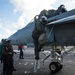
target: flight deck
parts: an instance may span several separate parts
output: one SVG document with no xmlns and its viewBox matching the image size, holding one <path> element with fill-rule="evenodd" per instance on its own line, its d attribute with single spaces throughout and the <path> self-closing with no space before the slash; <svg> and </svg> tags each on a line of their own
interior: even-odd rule
<svg viewBox="0 0 75 75">
<path fill-rule="evenodd" d="M 35 57 L 34 52 L 34 48 L 25 48 L 24 53 L 24 59 L 19 59 L 19 51 L 17 50 L 13 50 L 18 54 L 14 54 L 14 66 L 16 69 L 17 70 L 13 72 L 13 75 L 75 75 L 75 51 L 74 47 L 72 47 L 68 46 L 70 47 L 65 47 L 66 52 L 67 51 L 65 55 L 64 53 L 63 62 L 63 67 L 59 72 L 55 73 L 51 73 L 50 68 L 49 70 L 50 58 L 46 59 L 48 60 L 45 60 L 44 64 L 41 64 L 39 70 L 38 68 L 36 72 L 34 72 L 34 68 L 33 70 L 34 66 L 35 58 L 34 60 Z M 2 65 L 0 62 L 0 75 L 2 75 Z M 44 51 L 45 53 L 46 54 L 47 54 L 51 51 L 46 51 L 48 50 Z M 40 60 L 44 58 L 44 55 L 42 55 L 40 59 Z"/>
</svg>

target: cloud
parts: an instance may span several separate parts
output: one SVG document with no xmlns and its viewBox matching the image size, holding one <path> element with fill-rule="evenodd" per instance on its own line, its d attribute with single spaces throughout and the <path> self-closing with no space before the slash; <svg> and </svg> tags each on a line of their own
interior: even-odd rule
<svg viewBox="0 0 75 75">
<path fill-rule="evenodd" d="M 8 36 L 9 36 L 15 32 L 19 29 L 23 28 L 24 27 L 33 19 L 35 15 L 40 13 L 41 10 L 45 9 L 49 10 L 48 9 L 54 8 L 50 5 L 53 4 L 54 4 L 59 0 L 11 0 L 10 2 L 12 3 L 14 7 L 13 12 L 15 15 L 19 12 L 21 13 L 21 14 L 16 22 L 11 22 L 10 24 L 10 20 L 8 23 L 5 23 L 5 28 L 3 28 L 5 33 L 8 34 L 4 37 L 6 38 Z M 3 25 L 4 25 L 4 24 L 3 23 Z"/>
<path fill-rule="evenodd" d="M 20 29 L 26 26 L 28 23 L 29 22 L 33 19 L 35 15 L 40 13 L 41 10 L 46 9 L 48 10 L 51 9 L 55 8 L 51 5 L 57 4 L 55 3 L 59 2 L 59 0 L 11 0 L 11 2 L 14 6 L 15 7 L 13 11 L 16 15 L 18 12 L 21 12 L 21 14 L 16 23 L 16 27 L 15 25 L 16 28 L 20 28 Z M 63 4 L 65 5 L 67 9 L 73 9 L 75 4 L 75 1 L 73 0 L 68 0 Z M 65 1 L 66 0 L 64 0 L 64 1 Z M 69 6 L 68 7 L 68 5 L 69 5 Z"/>
<path fill-rule="evenodd" d="M 68 10 L 75 9 L 75 0 L 67 0 L 65 3 L 65 5 Z"/>
<path fill-rule="evenodd" d="M 58 0 L 10 0 L 10 4 L 11 2 L 14 7 L 15 8 L 11 10 L 13 10 L 13 14 L 14 14 L 16 18 L 16 15 L 19 11 L 21 14 L 16 22 L 12 21 L 11 23 L 9 19 L 7 23 L 7 20 L 6 22 L 2 22 L 2 20 L 0 17 L 0 31 L 1 29 L 0 35 L 0 39 L 4 38 L 8 38 L 10 36 L 18 30 L 24 27 L 32 20 L 33 20 L 33 19 L 35 15 L 40 13 L 41 10 L 45 9 L 49 10 L 48 9 L 54 8 L 52 6 L 52 4 L 56 4 L 54 3 L 58 2 Z"/>
<path fill-rule="evenodd" d="M 15 26 L 15 27 L 20 29 L 25 26 L 25 19 L 23 15 L 21 16 L 20 16 Z"/>
<path fill-rule="evenodd" d="M 4 38 L 8 38 L 13 32 L 11 28 L 13 27 L 11 27 L 9 28 L 10 25 L 6 25 L 4 22 L 4 24 L 0 22 L 0 32 L 1 30 L 0 35 L 0 39 Z"/>
<path fill-rule="evenodd" d="M 46 9 L 48 10 L 49 9 L 54 8 L 51 6 L 51 4 L 54 4 L 59 1 L 58 0 L 11 0 L 11 2 L 15 6 L 14 12 L 15 14 L 19 12 L 22 12 L 22 15 L 19 17 L 19 22 L 18 23 L 20 23 L 20 24 L 22 23 L 22 20 L 23 20 L 23 23 L 24 23 L 24 21 L 25 21 L 25 24 L 27 24 L 35 15 L 40 13 L 41 10 Z M 20 18 L 22 18 L 22 20 Z M 20 23 L 21 20 L 21 23 Z M 23 19 L 24 19 L 24 20 Z M 25 20 L 26 20 L 26 21 Z M 19 24 L 18 25 L 19 25 Z"/>
<path fill-rule="evenodd" d="M 3 38 L 7 38 L 17 31 L 17 30 L 20 29 L 15 27 L 16 23 L 12 22 L 8 21 L 10 22 L 2 22 L 2 19 L 0 22 L 0 32 L 1 30 L 0 35 L 0 40 Z"/>
</svg>

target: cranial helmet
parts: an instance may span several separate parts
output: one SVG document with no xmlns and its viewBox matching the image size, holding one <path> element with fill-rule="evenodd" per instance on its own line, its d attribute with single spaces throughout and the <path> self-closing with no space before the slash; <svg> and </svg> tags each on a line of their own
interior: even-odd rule
<svg viewBox="0 0 75 75">
<path fill-rule="evenodd" d="M 61 8 L 65 8 L 65 5 L 61 4 L 63 5 L 58 6 Z"/>
<path fill-rule="evenodd" d="M 39 15 L 36 15 L 34 18 L 36 21 L 39 17 Z"/>
<path fill-rule="evenodd" d="M 47 17 L 45 16 L 41 16 L 40 21 L 41 22 L 47 22 Z"/>
</svg>

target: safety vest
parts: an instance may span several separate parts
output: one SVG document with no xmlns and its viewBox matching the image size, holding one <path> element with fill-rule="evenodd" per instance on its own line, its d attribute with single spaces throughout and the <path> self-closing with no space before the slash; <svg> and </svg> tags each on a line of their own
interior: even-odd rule
<svg viewBox="0 0 75 75">
<path fill-rule="evenodd" d="M 20 45 L 19 44 L 18 49 L 22 49 L 23 47 L 24 46 Z"/>
</svg>

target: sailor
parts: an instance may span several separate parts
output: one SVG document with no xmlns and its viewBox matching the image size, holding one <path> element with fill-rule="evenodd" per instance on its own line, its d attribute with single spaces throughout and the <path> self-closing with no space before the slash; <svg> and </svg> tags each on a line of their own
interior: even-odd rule
<svg viewBox="0 0 75 75">
<path fill-rule="evenodd" d="M 51 17 L 54 16 L 61 14 L 68 11 L 67 10 L 65 7 L 66 6 L 62 4 L 62 5 L 59 6 L 57 10 L 55 10 L 51 16 Z"/>
<path fill-rule="evenodd" d="M 55 46 L 55 51 L 59 54 L 61 54 L 62 50 L 65 50 L 64 46 L 57 45 L 59 46 Z"/>
<path fill-rule="evenodd" d="M 24 48 L 21 44 L 19 45 L 18 46 L 18 50 L 20 50 L 19 60 L 20 59 L 24 59 L 23 48 Z"/>
<path fill-rule="evenodd" d="M 67 12 L 67 8 L 66 10 L 65 5 L 61 4 L 63 5 L 60 5 L 58 9 L 60 8 L 61 9 L 61 13 Z"/>
<path fill-rule="evenodd" d="M 3 71 L 4 69 L 3 75 L 12 75 L 13 69 L 13 50 L 9 40 L 6 40 L 6 42 L 2 49 L 2 54 L 3 64 L 3 69 L 4 67 Z"/>
<path fill-rule="evenodd" d="M 34 19 L 35 21 L 35 26 L 33 31 L 32 36 L 34 42 L 35 50 L 35 59 L 38 60 L 39 58 L 39 50 L 40 52 L 43 45 L 40 45 L 38 41 L 39 38 L 41 34 L 47 32 L 45 30 L 45 26 L 47 21 L 47 17 L 42 15 L 43 16 L 37 15 L 36 15 Z"/>
<path fill-rule="evenodd" d="M 3 63 L 3 75 L 5 75 L 5 65 L 3 59 L 3 53 L 2 52 L 4 45 L 5 47 L 6 39 L 2 39 L 1 42 L 1 63 Z"/>
<path fill-rule="evenodd" d="M 0 58 L 2 64 L 2 43 L 0 43 Z"/>
</svg>

